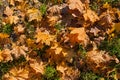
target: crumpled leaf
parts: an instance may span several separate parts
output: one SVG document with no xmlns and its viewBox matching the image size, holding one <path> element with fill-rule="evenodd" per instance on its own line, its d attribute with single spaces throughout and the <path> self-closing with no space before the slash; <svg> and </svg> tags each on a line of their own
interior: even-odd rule
<svg viewBox="0 0 120 80">
<path fill-rule="evenodd" d="M 26 15 L 27 15 L 29 19 L 27 20 L 31 21 L 36 20 L 37 21 L 41 21 L 42 17 L 42 15 L 40 11 L 38 9 L 32 8 L 33 9 L 28 9 Z"/>
<path fill-rule="evenodd" d="M 13 44 L 12 48 L 13 46 L 12 53 L 15 57 L 15 58 L 19 58 L 21 55 L 26 56 L 27 55 L 26 51 L 28 51 L 28 48 L 24 46 L 26 45 L 20 46 L 18 46 L 14 44 Z"/>
</svg>

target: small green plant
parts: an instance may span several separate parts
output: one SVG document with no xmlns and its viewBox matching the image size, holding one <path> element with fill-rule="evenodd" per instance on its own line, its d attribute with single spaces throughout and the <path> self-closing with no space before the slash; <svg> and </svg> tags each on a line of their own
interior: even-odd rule
<svg viewBox="0 0 120 80">
<path fill-rule="evenodd" d="M 44 76 L 45 78 L 45 80 L 59 80 L 58 74 L 55 68 L 51 66 L 47 66 L 45 70 Z"/>
<path fill-rule="evenodd" d="M 46 4 L 42 4 L 40 7 L 40 12 L 41 10 L 42 15 L 45 15 L 47 10 L 47 8 Z"/>
<path fill-rule="evenodd" d="M 45 53 L 47 53 L 45 51 L 49 48 L 51 47 L 46 45 L 41 49 L 39 50 L 36 49 L 35 52 L 36 50 L 39 57 L 40 55 L 40 57 Z"/>
<path fill-rule="evenodd" d="M 65 26 L 60 23 L 59 23 L 55 25 L 55 28 L 58 30 L 60 30 L 64 28 L 64 27 Z"/>
<path fill-rule="evenodd" d="M 78 46 L 78 50 L 81 54 L 81 57 L 84 58 L 86 54 L 86 50 L 84 49 L 82 45 L 79 44 Z"/>
<path fill-rule="evenodd" d="M 114 38 L 110 40 L 107 40 L 107 39 L 102 42 L 101 43 L 99 47 L 99 49 L 108 51 L 109 52 L 111 56 L 116 55 L 116 58 L 117 56 L 120 60 L 120 38 Z"/>
<path fill-rule="evenodd" d="M 4 33 L 11 34 L 13 30 L 12 31 L 12 26 L 9 24 L 7 24 L 3 26 L 2 32 Z"/>
<path fill-rule="evenodd" d="M 92 72 L 82 72 L 80 75 L 80 80 L 99 80 L 100 78 L 100 77 Z"/>
</svg>

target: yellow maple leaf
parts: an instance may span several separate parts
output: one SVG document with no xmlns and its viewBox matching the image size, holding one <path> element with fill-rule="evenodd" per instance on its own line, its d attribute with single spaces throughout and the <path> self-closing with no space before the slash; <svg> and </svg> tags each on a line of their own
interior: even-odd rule
<svg viewBox="0 0 120 80">
<path fill-rule="evenodd" d="M 53 35 L 47 34 L 49 33 L 38 31 L 40 32 L 37 32 L 36 36 L 35 34 L 36 42 L 37 43 L 41 42 L 43 44 L 50 45 L 51 42 L 54 41 L 55 36 Z"/>
</svg>

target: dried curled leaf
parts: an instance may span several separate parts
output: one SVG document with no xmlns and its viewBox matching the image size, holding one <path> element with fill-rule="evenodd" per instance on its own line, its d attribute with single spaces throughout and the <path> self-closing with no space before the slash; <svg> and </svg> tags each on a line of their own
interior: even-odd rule
<svg viewBox="0 0 120 80">
<path fill-rule="evenodd" d="M 42 17 L 42 15 L 40 11 L 38 9 L 32 8 L 33 9 L 28 9 L 26 15 L 27 15 L 29 19 L 27 20 L 31 21 L 36 20 L 37 21 L 41 21 Z"/>
</svg>

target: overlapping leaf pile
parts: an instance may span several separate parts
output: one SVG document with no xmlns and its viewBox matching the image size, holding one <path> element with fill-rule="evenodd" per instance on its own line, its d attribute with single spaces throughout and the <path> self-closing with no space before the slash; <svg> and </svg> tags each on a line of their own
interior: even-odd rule
<svg viewBox="0 0 120 80">
<path fill-rule="evenodd" d="M 105 80 L 116 80 L 120 79 L 120 45 L 119 40 L 120 40 L 119 36 L 120 32 L 120 1 L 118 0 L 106 1 L 108 0 L 50 0 L 1 0 L 0 3 L 0 79 L 5 80 L 100 80 L 98 79 Z"/>
</svg>

